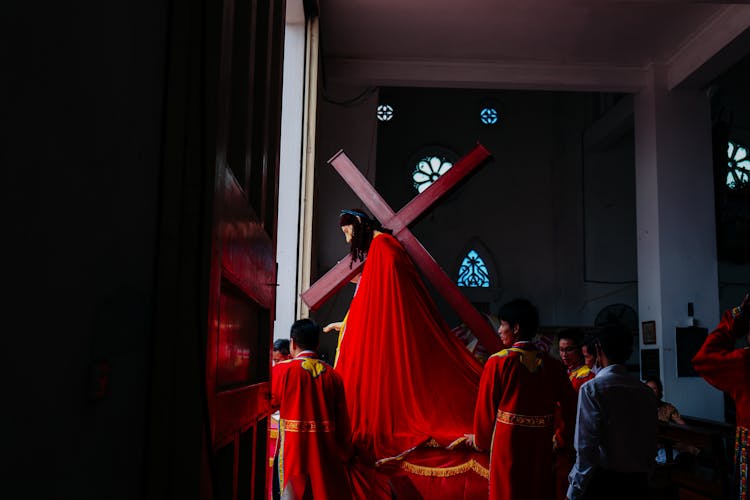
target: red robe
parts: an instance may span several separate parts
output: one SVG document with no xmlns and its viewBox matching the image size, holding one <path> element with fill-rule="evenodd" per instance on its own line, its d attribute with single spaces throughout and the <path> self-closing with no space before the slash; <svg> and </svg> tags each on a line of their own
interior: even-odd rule
<svg viewBox="0 0 750 500">
<path fill-rule="evenodd" d="M 369 463 L 396 457 L 431 439 L 439 445 L 446 446 L 472 430 L 472 411 L 476 398 L 482 366 L 451 332 L 428 293 L 414 265 L 399 242 L 391 235 L 379 234 L 372 241 L 358 286 L 341 333 L 340 350 L 335 367 L 343 379 L 352 426 L 353 440 L 362 459 Z"/>
<path fill-rule="evenodd" d="M 346 464 L 350 455 L 350 426 L 341 378 L 330 366 L 318 359 L 316 354 L 306 350 L 293 359 L 278 363 L 272 370 L 272 405 L 279 410 L 279 437 L 277 445 L 280 491 L 283 491 L 289 481 L 302 485 L 308 483 L 313 498 L 322 500 L 329 499 L 348 499 L 352 497 Z"/>
<path fill-rule="evenodd" d="M 587 365 L 583 364 L 582 365 L 572 370 L 568 370 L 568 376 L 571 383 L 576 393 L 579 391 L 581 386 L 586 382 L 594 378 L 595 374 Z"/>
<path fill-rule="evenodd" d="M 567 490 L 569 485 L 568 476 L 575 462 L 576 455 L 571 440 L 566 443 L 563 435 L 564 429 L 559 424 L 561 417 L 560 407 L 556 407 L 555 419 L 556 425 L 554 438 L 555 458 L 556 492 L 556 497 L 560 500 L 564 500 L 567 494 Z M 582 385 L 589 380 L 593 379 L 595 374 L 587 365 L 581 364 L 580 366 L 568 371 L 568 377 L 573 388 L 577 395 Z"/>
<path fill-rule="evenodd" d="M 503 350 L 491 356 L 484 368 L 475 412 L 474 427 L 476 446 L 481 449 L 491 449 L 490 464 L 490 499 L 501 499 L 548 500 L 554 497 L 555 485 L 553 470 L 553 424 L 556 405 L 560 405 L 562 434 L 568 442 L 575 424 L 575 393 L 568 379 L 565 368 L 559 361 L 540 351 L 531 342 L 518 342 L 511 348 Z"/>
<path fill-rule="evenodd" d="M 748 333 L 748 320 L 736 319 L 730 309 L 724 313 L 718 326 L 706 339 L 703 345 L 692 361 L 693 367 L 707 382 L 730 395 L 734 400 L 736 407 L 736 423 L 737 427 L 735 447 L 735 476 L 739 482 L 737 499 L 748 499 L 748 468 L 750 441 L 750 348 L 735 348 L 736 338 Z"/>
</svg>

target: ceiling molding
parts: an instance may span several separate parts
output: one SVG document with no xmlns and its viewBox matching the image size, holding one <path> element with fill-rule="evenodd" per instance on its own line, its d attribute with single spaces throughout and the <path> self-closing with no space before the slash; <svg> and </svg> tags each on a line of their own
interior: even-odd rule
<svg viewBox="0 0 750 500">
<path fill-rule="evenodd" d="M 731 5 L 723 8 L 723 10 L 686 41 L 670 60 L 667 64 L 667 86 L 671 90 L 679 86 L 690 77 L 698 72 L 726 47 L 750 28 L 750 5 Z M 699 83 L 690 86 L 699 86 L 708 82 L 736 61 L 735 51 L 731 51 L 732 55 L 727 58 L 726 64 L 713 64 L 712 75 L 702 75 Z"/>
<path fill-rule="evenodd" d="M 329 82 L 381 86 L 437 87 L 452 88 L 480 88 L 569 91 L 636 92 L 645 86 L 646 79 L 646 69 L 637 67 L 618 67 L 612 66 L 548 64 L 533 62 L 462 62 L 439 60 L 381 60 L 338 58 L 327 58 L 324 63 L 326 78 Z"/>
</svg>

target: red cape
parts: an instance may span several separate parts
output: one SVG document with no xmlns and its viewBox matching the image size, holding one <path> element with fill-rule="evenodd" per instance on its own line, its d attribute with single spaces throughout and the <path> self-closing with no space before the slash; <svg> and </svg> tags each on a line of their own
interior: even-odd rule
<svg viewBox="0 0 750 500">
<path fill-rule="evenodd" d="M 428 293 L 414 265 L 399 242 L 389 234 L 380 234 L 373 239 L 362 274 L 343 329 L 336 369 L 343 379 L 352 427 L 353 441 L 365 461 L 380 461 L 399 456 L 428 441 L 443 447 L 472 432 L 474 407 L 477 397 L 482 365 L 451 332 Z"/>
</svg>

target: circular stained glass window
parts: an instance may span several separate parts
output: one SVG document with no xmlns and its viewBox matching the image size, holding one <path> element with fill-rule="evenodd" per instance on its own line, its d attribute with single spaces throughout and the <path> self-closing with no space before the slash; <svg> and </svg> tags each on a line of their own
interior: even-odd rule
<svg viewBox="0 0 750 500">
<path fill-rule="evenodd" d="M 729 141 L 727 154 L 728 168 L 726 180 L 727 187 L 734 190 L 746 187 L 750 182 L 750 157 L 748 157 L 748 152 L 746 148 Z"/>
<path fill-rule="evenodd" d="M 484 107 L 480 112 L 480 118 L 483 124 L 488 125 L 492 125 L 497 123 L 499 118 L 498 112 L 495 108 L 489 107 Z"/>
<path fill-rule="evenodd" d="M 385 104 L 377 106 L 377 117 L 379 121 L 389 121 L 393 118 L 394 110 L 392 106 Z"/>
<path fill-rule="evenodd" d="M 414 186 L 420 194 L 453 166 L 453 163 L 443 157 L 437 156 L 426 156 L 419 160 L 416 165 L 412 175 Z"/>
</svg>

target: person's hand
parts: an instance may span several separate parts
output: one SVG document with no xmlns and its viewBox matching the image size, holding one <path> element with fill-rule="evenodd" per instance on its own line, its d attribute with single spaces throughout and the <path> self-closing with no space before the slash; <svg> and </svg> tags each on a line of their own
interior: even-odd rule
<svg viewBox="0 0 750 500">
<path fill-rule="evenodd" d="M 475 438 L 475 434 L 463 434 L 466 439 L 465 443 L 468 447 L 476 450 Z"/>
<path fill-rule="evenodd" d="M 327 333 L 333 330 L 337 331 L 337 332 L 341 330 L 342 326 L 342 322 L 334 322 L 327 325 L 323 328 L 323 333 Z"/>
</svg>

